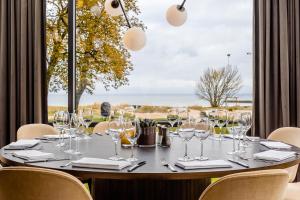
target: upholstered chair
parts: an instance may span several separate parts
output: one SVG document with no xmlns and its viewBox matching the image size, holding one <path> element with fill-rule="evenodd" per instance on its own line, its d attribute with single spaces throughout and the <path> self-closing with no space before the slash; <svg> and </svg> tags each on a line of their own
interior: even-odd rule
<svg viewBox="0 0 300 200">
<path fill-rule="evenodd" d="M 289 178 L 288 174 L 286 170 L 280 170 L 268 170 L 251 172 L 232 174 L 219 179 L 219 180 L 209 186 L 201 195 L 200 200 L 282 200 L 288 183 Z"/>
<path fill-rule="evenodd" d="M 284 127 L 276 130 L 272 132 L 268 138 L 272 140 L 284 142 L 298 147 L 300 148 L 300 128 L 290 127 Z M 290 178 L 285 197 L 285 200 L 299 200 L 300 198 L 300 183 L 292 183 L 295 179 L 297 172 L 298 168 L 298 164 L 294 166 L 287 169 L 289 173 Z"/>
<path fill-rule="evenodd" d="M 46 124 L 28 124 L 20 127 L 17 132 L 17 140 L 24 139 L 32 139 L 43 136 L 44 135 L 51 135 L 58 134 L 58 131 L 51 126 Z"/>
<path fill-rule="evenodd" d="M 100 122 L 94 127 L 93 132 L 93 133 L 104 134 L 105 132 L 109 127 L 109 122 Z"/>
<path fill-rule="evenodd" d="M 66 173 L 59 171 L 39 168 L 17 167 L 9 167 L 0 169 L 0 199 L 3 200 L 92 200 L 92 198 L 88 192 L 80 181 L 74 177 Z"/>
</svg>

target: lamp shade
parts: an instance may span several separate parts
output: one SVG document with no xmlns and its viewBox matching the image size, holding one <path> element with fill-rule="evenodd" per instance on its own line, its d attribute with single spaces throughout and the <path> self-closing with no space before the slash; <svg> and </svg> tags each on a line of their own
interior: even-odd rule
<svg viewBox="0 0 300 200">
<path fill-rule="evenodd" d="M 90 8 L 91 13 L 95 16 L 100 16 L 101 14 L 101 8 L 97 5 L 95 5 Z"/>
<path fill-rule="evenodd" d="M 142 49 L 145 46 L 146 42 L 146 35 L 144 31 L 141 28 L 137 27 L 133 27 L 129 29 L 128 29 L 125 34 L 123 38 L 123 42 L 126 48 L 133 51 L 138 51 Z"/>
<path fill-rule="evenodd" d="M 180 9 L 180 6 L 178 5 L 173 5 L 167 10 L 166 17 L 166 18 L 169 24 L 171 24 L 173 26 L 180 26 L 184 24 L 186 22 L 187 18 L 187 13 L 185 8 Z"/>
<path fill-rule="evenodd" d="M 118 0 L 106 0 L 105 3 L 104 8 L 105 6 L 105 10 L 107 13 L 108 14 L 112 16 L 118 16 L 122 14 L 122 10 L 120 4 L 119 6 Z M 121 0 L 122 5 L 124 5 L 122 1 Z"/>
</svg>

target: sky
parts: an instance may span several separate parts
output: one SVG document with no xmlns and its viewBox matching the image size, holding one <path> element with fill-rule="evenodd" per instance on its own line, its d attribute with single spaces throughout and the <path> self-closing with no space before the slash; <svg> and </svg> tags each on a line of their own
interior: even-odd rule
<svg viewBox="0 0 300 200">
<path fill-rule="evenodd" d="M 219 68 L 227 65 L 227 54 L 231 53 L 230 64 L 238 68 L 242 77 L 243 85 L 240 94 L 248 94 L 252 92 L 252 57 L 246 53 L 251 52 L 252 46 L 252 0 L 187 0 L 186 7 L 188 14 L 187 22 L 182 27 L 173 27 L 166 22 L 165 15 L 166 11 L 172 4 L 180 4 L 181 2 L 177 0 L 138 0 L 138 5 L 141 11 L 139 17 L 147 27 L 146 33 L 147 37 L 147 44 L 143 50 L 136 52 L 131 52 L 133 65 L 134 69 L 129 76 L 129 86 L 123 86 L 117 90 L 113 89 L 107 92 L 100 83 L 96 87 L 95 94 L 190 94 L 194 94 L 196 84 L 204 70 L 210 67 Z"/>
</svg>

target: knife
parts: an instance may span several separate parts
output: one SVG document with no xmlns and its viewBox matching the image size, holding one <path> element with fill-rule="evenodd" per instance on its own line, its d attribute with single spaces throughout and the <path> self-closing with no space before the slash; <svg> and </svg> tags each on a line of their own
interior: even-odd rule
<svg viewBox="0 0 300 200">
<path fill-rule="evenodd" d="M 246 168 L 249 168 L 249 165 L 245 163 L 231 159 L 229 159 L 227 160 L 233 163 L 237 164 Z"/>
<path fill-rule="evenodd" d="M 132 172 L 133 171 L 139 167 L 140 167 L 146 164 L 146 161 L 141 161 L 143 162 L 140 162 L 134 165 L 127 170 L 128 172 Z"/>
<path fill-rule="evenodd" d="M 25 163 L 34 163 L 43 162 L 58 161 L 70 160 L 71 159 L 63 158 L 61 159 L 47 159 L 33 160 L 27 160 L 23 162 Z"/>
</svg>

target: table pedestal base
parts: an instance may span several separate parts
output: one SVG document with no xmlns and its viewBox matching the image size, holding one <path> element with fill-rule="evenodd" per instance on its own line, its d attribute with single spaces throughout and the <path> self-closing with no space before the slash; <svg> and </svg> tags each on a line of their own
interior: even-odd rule
<svg viewBox="0 0 300 200">
<path fill-rule="evenodd" d="M 127 200 L 176 200 L 174 199 L 183 200 L 198 200 L 201 194 L 210 183 L 210 179 L 202 179 L 200 180 L 169 180 L 167 181 L 155 180 L 96 180 L 94 187 L 95 200 L 112 200 L 116 199 Z"/>
</svg>

